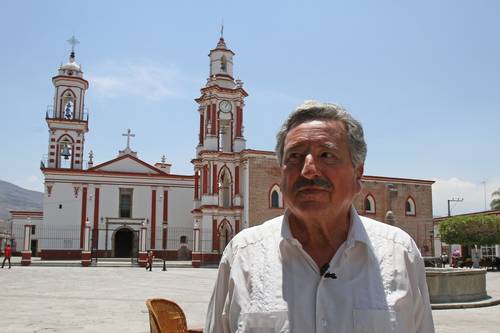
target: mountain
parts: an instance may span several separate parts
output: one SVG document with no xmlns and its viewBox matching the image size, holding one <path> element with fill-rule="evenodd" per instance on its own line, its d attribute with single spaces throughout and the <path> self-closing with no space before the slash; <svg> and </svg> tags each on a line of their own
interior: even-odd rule
<svg viewBox="0 0 500 333">
<path fill-rule="evenodd" d="M 9 210 L 25 210 L 42 211 L 43 203 L 43 193 L 35 191 L 28 190 L 8 182 L 0 180 L 0 219 L 6 220 L 10 217 Z"/>
</svg>

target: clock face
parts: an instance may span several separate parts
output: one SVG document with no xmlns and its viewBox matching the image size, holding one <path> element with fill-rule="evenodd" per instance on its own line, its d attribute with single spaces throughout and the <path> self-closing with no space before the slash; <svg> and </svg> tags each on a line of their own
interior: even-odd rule
<svg viewBox="0 0 500 333">
<path fill-rule="evenodd" d="M 232 103 L 226 100 L 222 100 L 219 105 L 220 111 L 224 112 L 226 113 L 231 111 L 232 107 Z"/>
</svg>

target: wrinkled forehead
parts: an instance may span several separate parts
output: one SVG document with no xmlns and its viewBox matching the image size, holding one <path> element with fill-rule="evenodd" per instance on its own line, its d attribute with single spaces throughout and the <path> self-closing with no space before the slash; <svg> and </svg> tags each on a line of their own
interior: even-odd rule
<svg viewBox="0 0 500 333">
<path fill-rule="evenodd" d="M 336 120 L 331 120 L 315 119 L 308 121 L 299 123 L 291 127 L 284 139 L 284 149 L 287 149 L 293 146 L 299 145 L 303 143 L 314 142 L 323 145 L 333 145 L 337 146 L 347 141 L 347 133 L 346 128 L 343 122 Z"/>
</svg>

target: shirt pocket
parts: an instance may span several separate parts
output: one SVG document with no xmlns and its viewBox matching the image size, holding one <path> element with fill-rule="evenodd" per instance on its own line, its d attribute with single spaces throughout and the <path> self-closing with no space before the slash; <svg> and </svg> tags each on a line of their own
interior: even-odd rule
<svg viewBox="0 0 500 333">
<path fill-rule="evenodd" d="M 398 312 L 393 310 L 358 309 L 354 309 L 353 317 L 354 323 L 354 333 L 401 333 L 399 326 L 398 317 Z"/>
<path fill-rule="evenodd" d="M 288 311 L 274 311 L 272 312 L 262 312 L 242 313 L 239 318 L 238 325 L 237 333 L 289 333 L 289 328 Z"/>
</svg>

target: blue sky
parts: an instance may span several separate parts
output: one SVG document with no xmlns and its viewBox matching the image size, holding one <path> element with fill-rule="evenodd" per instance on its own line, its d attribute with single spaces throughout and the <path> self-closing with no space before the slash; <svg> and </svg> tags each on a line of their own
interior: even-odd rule
<svg viewBox="0 0 500 333">
<path fill-rule="evenodd" d="M 85 151 L 93 150 L 96 163 L 112 159 L 126 145 L 122 135 L 129 126 L 136 135 L 131 146 L 145 162 L 154 163 L 165 153 L 174 173 L 190 174 L 197 141 L 197 107 L 194 101 L 208 74 L 208 51 L 216 46 L 223 19 L 226 44 L 235 52 L 234 71 L 250 95 L 246 100 L 245 133 L 248 148 L 273 150 L 276 132 L 286 115 L 305 99 L 314 99 L 342 104 L 364 124 L 368 146 L 365 174 L 437 180 L 433 190 L 435 216 L 446 214 L 446 200 L 454 196 L 464 197 L 464 202 L 453 205 L 453 213 L 483 210 L 485 199 L 489 204 L 491 191 L 500 187 L 500 115 L 500 2 L 494 1 L 246 1 L 26 1 L 4 2 L 0 5 L 0 92 L 1 108 L 0 133 L 1 151 L 0 178 L 30 189 L 43 190 L 39 161 L 47 151 L 48 133 L 44 117 L 47 106 L 52 104 L 53 88 L 51 81 L 61 63 L 66 63 L 70 48 L 66 40 L 74 33 L 81 43 L 76 49 L 76 56 L 90 85 L 86 98 L 90 119 Z"/>
</svg>

